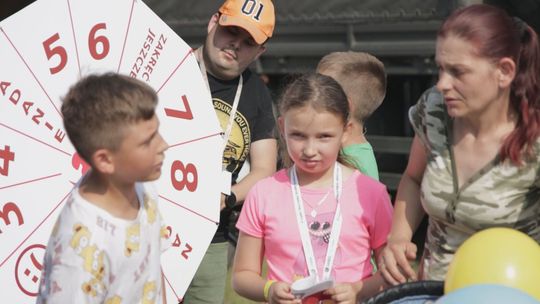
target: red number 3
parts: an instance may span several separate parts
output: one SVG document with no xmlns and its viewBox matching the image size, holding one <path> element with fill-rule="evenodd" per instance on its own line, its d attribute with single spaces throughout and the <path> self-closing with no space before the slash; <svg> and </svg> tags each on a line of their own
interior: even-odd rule
<svg viewBox="0 0 540 304">
<path fill-rule="evenodd" d="M 171 170 L 171 180 L 174 188 L 179 191 L 183 190 L 186 187 L 188 191 L 193 192 L 196 190 L 198 182 L 198 176 L 196 168 L 193 164 L 189 163 L 185 165 L 180 161 L 177 160 L 172 163 Z M 176 171 L 181 171 L 183 176 L 182 180 L 176 180 Z M 189 174 L 192 176 L 192 180 L 190 182 L 188 179 Z"/>
<path fill-rule="evenodd" d="M 104 36 L 96 36 L 96 32 L 101 29 L 106 29 L 106 23 L 98 23 L 91 29 L 88 38 L 89 50 L 92 57 L 97 60 L 100 60 L 106 57 L 109 51 L 110 45 L 109 40 Z M 61 38 L 57 32 L 50 37 L 43 42 L 43 46 L 48 60 L 49 60 L 56 55 L 59 56 L 59 63 L 55 67 L 49 68 L 51 74 L 53 75 L 63 70 L 67 63 L 68 57 L 67 53 L 65 48 L 61 46 L 51 46 Z M 101 52 L 98 52 L 97 44 L 101 44 Z"/>
<path fill-rule="evenodd" d="M 14 213 L 16 216 L 20 227 L 23 223 L 24 225 L 24 220 L 20 210 L 17 205 L 11 202 L 4 204 L 2 211 L 0 213 L 0 217 L 4 222 L 6 225 L 10 225 L 11 223 L 9 216 L 10 213 Z M 1 229 L 0 233 L 2 233 Z"/>
</svg>

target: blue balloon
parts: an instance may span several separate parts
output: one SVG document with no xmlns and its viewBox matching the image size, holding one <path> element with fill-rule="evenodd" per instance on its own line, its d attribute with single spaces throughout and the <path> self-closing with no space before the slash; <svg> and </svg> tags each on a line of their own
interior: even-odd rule
<svg viewBox="0 0 540 304">
<path fill-rule="evenodd" d="M 518 289 L 502 285 L 490 284 L 479 284 L 475 285 L 472 285 L 455 290 L 440 298 L 434 303 L 439 304 L 506 304 L 510 303 L 515 304 L 540 304 L 540 301 L 537 300 L 530 295 Z"/>
</svg>

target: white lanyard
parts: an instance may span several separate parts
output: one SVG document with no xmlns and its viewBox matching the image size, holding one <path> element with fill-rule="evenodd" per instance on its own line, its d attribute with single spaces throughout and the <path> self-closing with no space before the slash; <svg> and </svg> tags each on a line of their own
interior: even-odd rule
<svg viewBox="0 0 540 304">
<path fill-rule="evenodd" d="M 316 262 L 308 230 L 308 225 L 305 214 L 304 207 L 302 202 L 301 193 L 295 166 L 292 167 L 290 171 L 291 186 L 296 216 L 301 238 L 307 266 L 311 277 L 315 277 L 317 281 L 329 279 L 339 239 L 342 222 L 342 216 L 340 210 L 339 198 L 340 198 L 342 190 L 342 171 L 340 165 L 336 162 L 334 166 L 333 179 L 333 189 L 336 201 L 336 209 L 333 221 L 331 233 L 326 255 L 322 278 L 319 278 Z"/>
<path fill-rule="evenodd" d="M 232 129 L 232 127 L 237 110 L 241 93 L 243 86 L 243 79 L 242 74 L 239 75 L 239 81 L 231 110 L 229 114 L 229 120 L 224 133 L 223 137 L 222 151 L 224 151 L 227 145 Z M 202 45 L 196 52 L 200 66 L 203 78 L 205 81 L 208 89 L 211 94 L 211 91 L 209 83 L 206 69 L 202 52 L 204 51 Z"/>
</svg>

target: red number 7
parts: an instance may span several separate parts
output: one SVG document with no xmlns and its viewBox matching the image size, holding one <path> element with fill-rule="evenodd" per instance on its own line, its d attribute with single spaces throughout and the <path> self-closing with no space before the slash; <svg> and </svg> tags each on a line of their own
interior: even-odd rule
<svg viewBox="0 0 540 304">
<path fill-rule="evenodd" d="M 167 116 L 179 118 L 184 119 L 191 120 L 193 119 L 193 115 L 190 108 L 186 95 L 182 95 L 182 99 L 185 109 L 185 111 L 176 110 L 168 108 L 164 109 Z"/>
</svg>

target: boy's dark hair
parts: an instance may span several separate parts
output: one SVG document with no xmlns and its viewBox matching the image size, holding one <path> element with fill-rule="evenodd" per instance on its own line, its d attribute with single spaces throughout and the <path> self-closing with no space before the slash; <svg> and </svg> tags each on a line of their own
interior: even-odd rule
<svg viewBox="0 0 540 304">
<path fill-rule="evenodd" d="M 158 98 L 156 92 L 147 84 L 139 80 L 126 76 L 114 73 L 107 73 L 102 75 L 90 75 L 83 78 L 70 88 L 63 100 L 61 111 L 63 116 L 64 126 L 68 136 L 78 153 L 86 162 L 90 163 L 92 155 L 96 150 L 103 148 L 114 151 L 121 145 L 126 127 L 141 120 L 149 120 L 154 116 Z"/>
<path fill-rule="evenodd" d="M 317 72 L 334 78 L 342 87 L 350 101 L 354 106 L 352 116 L 357 122 L 362 123 L 380 106 L 384 99 L 386 92 L 386 75 L 383 63 L 375 57 L 365 52 L 350 52 L 334 52 L 327 55 L 322 58 L 317 67 Z"/>
</svg>

